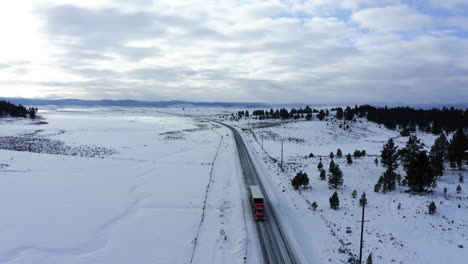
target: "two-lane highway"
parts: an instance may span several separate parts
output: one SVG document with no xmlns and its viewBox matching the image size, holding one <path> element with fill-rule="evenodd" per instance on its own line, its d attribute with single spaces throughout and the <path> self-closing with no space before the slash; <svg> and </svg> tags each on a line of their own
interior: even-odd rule
<svg viewBox="0 0 468 264">
<path fill-rule="evenodd" d="M 256 227 L 262 252 L 264 263 L 299 263 L 287 237 L 278 221 L 278 217 L 276 212 L 261 181 L 256 169 L 245 144 L 243 139 L 238 131 L 234 128 L 223 123 L 218 122 L 231 130 L 234 136 L 243 173 L 247 185 L 259 185 L 264 195 L 265 200 L 266 220 L 264 221 L 256 221 Z"/>
</svg>

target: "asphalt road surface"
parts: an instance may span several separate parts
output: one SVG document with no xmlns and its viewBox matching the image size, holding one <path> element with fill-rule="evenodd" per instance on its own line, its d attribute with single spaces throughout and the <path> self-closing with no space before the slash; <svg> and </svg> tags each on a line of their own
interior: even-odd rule
<svg viewBox="0 0 468 264">
<path fill-rule="evenodd" d="M 243 139 L 236 129 L 223 123 L 217 122 L 230 129 L 233 133 L 237 147 L 240 161 L 247 186 L 254 185 L 258 185 L 262 190 L 265 200 L 265 207 L 266 217 L 265 221 L 256 221 L 256 227 L 261 248 L 264 263 L 299 263 L 295 256 L 293 249 L 290 245 L 289 241 L 282 229 L 278 221 L 278 217 L 272 204 L 259 177 L 253 162 L 248 152 Z M 251 221 L 255 221 L 253 217 Z"/>
</svg>

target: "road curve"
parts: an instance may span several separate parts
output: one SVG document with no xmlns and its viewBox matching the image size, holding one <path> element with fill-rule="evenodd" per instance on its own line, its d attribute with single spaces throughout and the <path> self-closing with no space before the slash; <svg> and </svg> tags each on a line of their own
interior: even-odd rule
<svg viewBox="0 0 468 264">
<path fill-rule="evenodd" d="M 225 126 L 231 130 L 234 136 L 242 169 L 243 174 L 247 185 L 259 185 L 264 195 L 265 201 L 266 221 L 256 221 L 256 228 L 262 252 L 263 260 L 264 263 L 279 263 L 292 264 L 299 263 L 287 238 L 278 221 L 278 217 L 274 207 L 270 206 L 272 205 L 258 174 L 243 139 L 238 131 L 233 127 L 223 123 L 217 122 L 218 123 Z"/>
</svg>

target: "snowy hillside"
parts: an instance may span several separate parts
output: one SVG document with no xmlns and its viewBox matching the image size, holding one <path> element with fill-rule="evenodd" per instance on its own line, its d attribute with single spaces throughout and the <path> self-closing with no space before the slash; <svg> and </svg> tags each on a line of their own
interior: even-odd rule
<svg viewBox="0 0 468 264">
<path fill-rule="evenodd" d="M 393 138 L 400 147 L 404 146 L 409 137 L 400 137 L 398 132 L 386 129 L 360 118 L 357 123 L 349 122 L 350 130 L 339 128 L 342 122 L 330 117 L 328 121 L 258 121 L 254 119 L 243 119 L 229 123 L 245 129 L 244 135 L 258 161 L 259 168 L 263 170 L 264 180 L 270 183 L 272 193 L 277 199 L 275 207 L 279 207 L 286 225 L 308 259 L 319 261 L 316 263 L 346 263 L 352 256 L 356 257 L 359 253 L 361 209 L 359 199 L 363 191 L 367 193 L 367 200 L 363 255 L 365 259 L 371 252 L 375 263 L 464 263 L 468 257 L 468 206 L 467 183 L 459 183 L 459 172 L 467 179 L 468 175 L 467 171 L 447 170 L 431 195 L 412 195 L 404 192 L 408 187 L 398 186 L 395 191 L 386 193 L 374 193 L 374 185 L 385 170 L 382 166 L 375 164 L 375 158 L 379 155 L 383 145 L 389 138 Z M 344 186 L 338 190 L 340 205 L 338 210 L 330 209 L 329 200 L 334 191 L 328 188 L 327 181 L 320 180 L 317 166 L 321 158 L 326 169 L 330 162 L 329 152 L 336 152 L 339 147 L 345 155 L 356 150 L 366 150 L 367 156 L 353 159 L 353 163 L 348 165 L 345 158 L 333 158 L 343 171 Z M 307 189 L 294 190 L 290 184 L 291 180 L 301 170 L 309 175 L 311 188 Z M 436 137 L 430 134 L 418 133 L 417 135 L 429 149 Z M 284 172 L 278 167 L 281 156 L 281 140 L 284 140 Z M 437 206 L 437 214 L 428 215 L 428 205 L 432 200 Z M 317 211 L 312 210 L 311 205 L 315 201 L 318 205 Z M 405 176 L 404 169 L 400 166 L 397 172 Z M 456 187 L 460 184 L 463 191 L 457 194 Z M 443 188 L 448 188 L 447 199 L 444 196 Z M 351 197 L 354 190 L 358 193 L 356 198 Z M 314 154 L 313 158 L 308 157 L 310 153 Z"/>
</svg>

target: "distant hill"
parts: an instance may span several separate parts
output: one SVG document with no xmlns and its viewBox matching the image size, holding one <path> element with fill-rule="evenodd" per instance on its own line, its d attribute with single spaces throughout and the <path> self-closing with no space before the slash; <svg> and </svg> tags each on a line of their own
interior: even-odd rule
<svg viewBox="0 0 468 264">
<path fill-rule="evenodd" d="M 267 107 L 268 105 L 263 103 L 227 102 L 197 102 L 173 100 L 169 101 L 149 101 L 127 100 L 92 100 L 70 99 L 60 99 L 56 100 L 42 99 L 16 98 L 4 98 L 0 97 L 0 100 L 6 100 L 15 104 L 41 106 L 47 105 L 64 106 L 111 106 L 134 107 Z"/>
<path fill-rule="evenodd" d="M 429 109 L 433 108 L 452 107 L 459 109 L 468 109 L 468 103 L 450 104 L 414 104 L 396 103 L 368 102 L 362 102 L 356 103 L 352 102 L 346 103 L 287 103 L 283 104 L 277 103 L 263 103 L 233 102 L 200 102 L 173 100 L 167 101 L 150 101 L 128 100 L 92 100 L 70 99 L 59 99 L 55 100 L 45 99 L 15 98 L 4 98 L 0 97 L 0 100 L 5 100 L 17 104 L 36 107 L 39 106 L 51 105 L 60 106 L 111 106 L 134 107 L 228 107 L 251 108 L 289 107 L 303 107 L 307 105 L 311 107 L 351 106 L 358 105 L 367 104 L 375 106 L 383 106 L 387 105 L 388 107 L 407 106 L 414 108 Z"/>
</svg>

